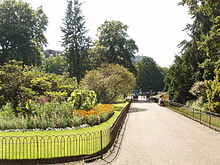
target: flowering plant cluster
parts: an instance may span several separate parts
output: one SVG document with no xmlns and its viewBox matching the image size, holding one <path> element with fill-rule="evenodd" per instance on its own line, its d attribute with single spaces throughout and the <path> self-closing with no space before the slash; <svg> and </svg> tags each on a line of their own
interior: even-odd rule
<svg viewBox="0 0 220 165">
<path fill-rule="evenodd" d="M 107 112 L 113 112 L 114 108 L 114 106 L 109 104 L 100 104 L 102 105 L 97 105 L 92 108 L 93 109 L 87 110 L 74 110 L 73 113 L 75 115 L 77 115 L 85 117 L 89 117 L 94 115 L 97 116 Z"/>
</svg>

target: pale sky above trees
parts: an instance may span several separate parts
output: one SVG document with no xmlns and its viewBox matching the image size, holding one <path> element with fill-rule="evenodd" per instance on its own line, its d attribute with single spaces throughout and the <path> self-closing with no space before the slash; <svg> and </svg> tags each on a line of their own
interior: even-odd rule
<svg viewBox="0 0 220 165">
<path fill-rule="evenodd" d="M 177 5 L 180 0 L 148 0 L 99 0 L 83 0 L 80 2 L 84 2 L 82 6 L 83 13 L 85 16 L 86 26 L 89 31 L 89 35 L 94 39 L 99 26 L 107 20 L 119 20 L 129 26 L 128 35 L 135 40 L 137 45 L 139 48 L 139 52 L 137 55 L 151 56 L 160 66 L 167 67 L 171 65 L 174 59 L 174 55 L 181 51 L 176 47 L 182 40 L 187 39 L 186 32 L 181 31 L 185 28 L 186 24 L 191 22 L 190 17 L 187 13 L 187 8 Z M 66 5 L 67 5 L 66 0 L 24 0 L 32 5 L 31 6 L 35 8 L 42 5 L 44 10 L 49 19 L 48 29 L 47 30 L 46 35 L 48 42 L 48 47 L 46 48 L 57 50 L 64 50 L 61 46 L 61 36 L 63 35 L 60 28 L 62 24 L 65 15 Z"/>
</svg>

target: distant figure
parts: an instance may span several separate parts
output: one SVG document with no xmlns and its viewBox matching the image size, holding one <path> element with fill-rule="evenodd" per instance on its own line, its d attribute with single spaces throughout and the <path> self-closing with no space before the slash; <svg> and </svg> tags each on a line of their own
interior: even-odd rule
<svg viewBox="0 0 220 165">
<path fill-rule="evenodd" d="M 159 100 L 158 103 L 160 106 L 164 106 L 165 104 L 164 105 L 165 101 L 164 97 L 165 96 L 161 95 Z"/>
<path fill-rule="evenodd" d="M 146 101 L 149 102 L 150 100 L 150 93 L 148 92 L 146 92 Z"/>
</svg>

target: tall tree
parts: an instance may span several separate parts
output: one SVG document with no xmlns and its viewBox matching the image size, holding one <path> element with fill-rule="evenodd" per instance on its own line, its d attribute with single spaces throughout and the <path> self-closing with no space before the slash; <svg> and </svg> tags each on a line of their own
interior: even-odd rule
<svg viewBox="0 0 220 165">
<path fill-rule="evenodd" d="M 217 56 L 218 52 L 217 53 L 214 45 L 211 46 L 211 41 L 213 44 L 213 39 L 209 38 L 214 36 L 215 31 L 219 28 L 219 23 L 218 18 L 220 15 L 220 1 L 216 0 L 182 0 L 180 4 L 183 5 L 187 5 L 189 9 L 188 11 L 194 20 L 192 24 L 188 24 L 185 29 L 188 33 L 191 38 L 190 42 L 185 42 L 182 53 L 185 59 L 188 60 L 186 63 L 191 70 L 191 72 L 195 73 L 194 76 L 195 81 L 200 81 L 204 79 L 214 79 L 214 64 L 217 59 L 212 57 Z M 214 42 L 218 43 L 217 35 L 215 35 Z"/>
<path fill-rule="evenodd" d="M 133 63 L 132 64 L 132 60 L 134 57 L 135 53 L 137 53 L 138 49 L 137 45 L 136 45 L 134 40 L 129 37 L 127 33 L 128 26 L 119 21 L 105 21 L 98 29 L 98 39 L 95 43 L 95 47 L 93 49 L 93 57 L 95 60 L 96 65 L 100 65 L 102 63 L 112 63 L 119 64 L 129 69 L 129 71 L 134 72 L 132 73 L 136 72 L 136 70 Z"/>
<path fill-rule="evenodd" d="M 65 53 L 64 54 L 66 58 L 68 65 L 68 72 L 69 72 L 71 76 L 76 77 L 78 82 L 81 80 L 85 73 L 85 72 L 88 68 L 88 51 L 91 42 L 90 37 L 87 36 L 87 31 L 85 25 L 85 19 L 82 13 L 81 6 L 83 4 L 78 1 L 80 0 L 67 0 L 68 3 L 66 11 L 66 15 L 64 21 L 64 25 L 61 29 L 64 34 L 63 38 L 62 39 L 62 44 L 65 49 Z"/>
<path fill-rule="evenodd" d="M 138 86 L 142 91 L 158 91 L 163 90 L 164 86 L 163 78 L 164 78 L 163 72 L 162 70 L 151 57 L 144 57 L 142 60 L 137 62 L 138 78 L 137 76 Z"/>
<path fill-rule="evenodd" d="M 169 91 L 174 94 L 174 100 L 184 103 L 185 102 L 193 97 L 189 91 L 193 85 L 196 81 L 213 80 L 214 78 L 214 71 L 219 60 L 219 32 L 220 0 L 181 0 L 180 4 L 188 6 L 188 13 L 192 16 L 193 20 L 193 24 L 188 24 L 185 29 L 192 40 L 186 41 L 181 42 L 179 46 L 183 48 L 182 49 L 180 56 L 176 58 L 173 65 L 170 69 L 165 79 L 168 87 Z"/>
<path fill-rule="evenodd" d="M 213 19 L 213 25 L 208 35 L 204 36 L 203 35 L 204 41 L 202 42 L 200 42 L 200 47 L 198 48 L 204 50 L 207 56 L 207 57 L 201 66 L 204 70 L 203 78 L 206 80 L 213 80 L 214 78 L 214 72 L 215 68 L 219 67 L 220 63 L 220 25 L 220 15 Z M 219 9 L 220 11 L 220 8 Z"/>
<path fill-rule="evenodd" d="M 169 71 L 167 72 L 165 76 L 164 81 L 168 89 L 168 90 L 172 97 L 172 99 L 178 102 L 183 103 L 188 99 L 191 99 L 193 96 L 189 92 L 194 81 L 193 82 L 192 75 L 193 73 L 184 65 L 184 61 L 182 57 L 178 56 L 175 56 L 174 64 L 170 67 Z"/>
<path fill-rule="evenodd" d="M 13 0 L 4 0 L 0 2 L 0 65 L 7 61 L 12 60 L 18 60 L 23 61 L 23 63 L 28 65 L 33 64 L 35 65 L 41 63 L 41 54 L 43 51 L 43 46 L 45 46 L 47 42 L 44 34 L 48 21 L 47 17 L 44 13 L 41 6 L 35 10 L 29 6 L 29 4 L 21 1 Z"/>
</svg>

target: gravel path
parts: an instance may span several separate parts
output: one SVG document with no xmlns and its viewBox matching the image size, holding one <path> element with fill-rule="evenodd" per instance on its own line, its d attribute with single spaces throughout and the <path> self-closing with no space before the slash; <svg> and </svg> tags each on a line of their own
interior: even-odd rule
<svg viewBox="0 0 220 165">
<path fill-rule="evenodd" d="M 159 106 L 155 103 L 147 103 L 143 101 L 132 103 L 128 121 L 122 144 L 117 158 L 110 164 L 117 165 L 220 165 L 220 133 L 210 129 L 202 125 L 170 110 Z"/>
</svg>

